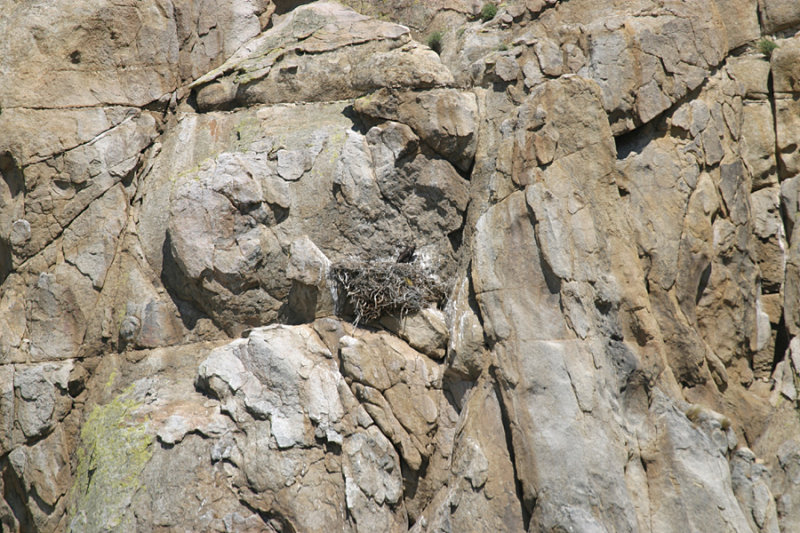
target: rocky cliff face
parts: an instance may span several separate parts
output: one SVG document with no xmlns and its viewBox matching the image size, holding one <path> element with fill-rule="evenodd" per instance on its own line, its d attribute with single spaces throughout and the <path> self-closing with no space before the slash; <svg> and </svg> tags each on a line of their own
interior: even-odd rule
<svg viewBox="0 0 800 533">
<path fill-rule="evenodd" d="M 69 3 L 0 1 L 0 281 L 0 531 L 451 532 L 800 532 L 800 92 L 800 6 L 792 0 L 512 0 L 493 13 L 474 1 L 308 3 L 259 0 L 86 0 Z M 363 271 L 373 276 L 367 302 L 379 317 L 359 312 L 349 283 Z M 413 244 L 413 262 L 395 265 L 398 253 Z"/>
</svg>

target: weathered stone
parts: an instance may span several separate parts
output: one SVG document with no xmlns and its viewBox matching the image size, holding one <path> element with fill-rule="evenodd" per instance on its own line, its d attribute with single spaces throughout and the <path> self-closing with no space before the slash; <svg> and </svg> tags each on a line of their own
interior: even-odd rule
<svg viewBox="0 0 800 533">
<path fill-rule="evenodd" d="M 337 296 L 336 289 L 329 280 L 330 261 L 306 235 L 292 242 L 289 252 L 289 260 L 287 270 L 287 278 L 294 282 L 288 297 L 288 303 L 295 320 L 302 322 L 310 322 L 319 317 L 332 316 L 337 310 Z"/>
<path fill-rule="evenodd" d="M 727 33 L 728 50 L 732 50 L 760 37 L 761 31 L 759 26 L 758 9 L 759 0 L 714 0 Z"/>
<path fill-rule="evenodd" d="M 80 290 L 92 292 L 85 286 L 92 284 L 75 269 L 62 264 L 54 273 L 42 273 L 38 278 L 28 297 L 28 305 L 30 352 L 34 360 L 41 361 L 74 358 L 78 354 L 86 329 L 86 315 L 89 305 L 81 305 Z"/>
<path fill-rule="evenodd" d="M 408 127 L 394 122 L 374 127 L 364 135 L 350 129 L 353 123 L 342 114 L 343 104 L 279 107 L 257 113 L 215 114 L 204 117 L 186 117 L 181 127 L 197 147 L 196 157 L 205 161 L 198 167 L 186 157 L 176 134 L 156 162 L 155 173 L 139 222 L 145 254 L 152 266 L 169 271 L 166 281 L 185 298 L 194 301 L 232 334 L 257 323 L 274 321 L 292 283 L 286 276 L 288 249 L 294 240 L 306 234 L 331 261 L 359 255 L 368 259 L 396 255 L 399 241 L 415 241 L 419 250 L 425 249 L 430 267 L 444 275 L 452 268 L 452 244 L 446 235 L 459 229 L 468 200 L 466 182 L 450 164 L 421 147 L 418 139 Z M 281 179 L 273 149 L 290 141 L 301 143 L 313 162 L 312 168 L 295 181 Z M 212 124 L 226 134 L 209 138 L 202 124 Z M 176 181 L 170 180 L 175 164 L 186 172 Z M 326 127 L 310 126 L 312 118 L 325 117 Z M 164 242 L 169 252 L 164 263 Z"/>
<path fill-rule="evenodd" d="M 461 92 L 453 89 L 435 89 L 430 91 L 410 93 L 406 92 L 399 93 L 383 89 L 373 94 L 356 100 L 355 109 L 360 113 L 377 118 L 397 121 L 409 125 L 419 137 L 438 153 L 463 170 L 468 170 L 472 164 L 475 151 L 475 131 L 478 114 L 476 100 L 473 94 Z"/>
<path fill-rule="evenodd" d="M 257 0 L 242 3 L 231 1 L 213 6 L 180 0 L 165 8 L 155 1 L 118 3 L 94 2 L 57 9 L 53 6 L 10 6 L 0 28 L 5 35 L 14 31 L 17 38 L 5 42 L 0 50 L 10 68 L 0 84 L 0 99 L 5 107 L 45 108 L 50 107 L 91 107 L 100 104 L 146 105 L 173 91 L 181 84 L 218 65 L 241 45 L 261 30 L 259 16 L 267 10 L 268 3 Z"/>
<path fill-rule="evenodd" d="M 752 175 L 754 187 L 759 187 L 777 184 L 777 170 L 775 152 L 775 126 L 771 106 L 768 102 L 747 103 L 743 107 L 741 136 L 744 147 L 743 157 Z"/>
<path fill-rule="evenodd" d="M 297 328 L 273 327 L 254 330 L 248 337 L 214 350 L 200 367 L 199 378 L 201 384 L 221 400 L 222 409 L 240 423 L 267 427 L 274 440 L 254 440 L 246 436 L 236 440 L 243 453 L 233 461 L 247 473 L 249 486 L 258 492 L 271 492 L 284 519 L 297 527 L 305 525 L 314 528 L 337 523 L 344 529 L 346 523 L 338 512 L 345 508 L 358 517 L 359 530 L 398 530 L 406 521 L 401 499 L 400 467 L 388 440 L 367 418 L 362 418 L 366 429 L 358 428 L 352 410 L 356 403 L 325 348 L 311 328 L 302 326 Z M 314 443 L 317 438 L 342 446 L 343 460 L 338 453 L 323 460 L 327 466 L 307 468 L 309 458 L 323 459 L 314 447 L 303 450 Z M 326 504 L 310 512 L 305 503 L 312 495 L 308 490 L 318 485 L 324 486 Z M 288 485 L 270 476 L 296 468 L 297 479 Z M 331 476 L 344 474 L 344 484 L 336 483 Z M 269 505 L 257 496 L 251 505 Z"/>
<path fill-rule="evenodd" d="M 450 369 L 466 377 L 474 379 L 478 376 L 486 361 L 484 355 L 484 331 L 475 309 L 474 295 L 470 293 L 470 278 L 465 275 L 459 278 L 454 289 L 455 297 L 451 299 L 446 309 L 449 330 L 448 361 Z"/>
<path fill-rule="evenodd" d="M 197 80 L 194 84 L 199 105 L 209 105 L 202 110 L 217 109 L 259 103 L 335 100 L 351 98 L 382 87 L 433 87 L 452 84 L 452 75 L 440 64 L 437 54 L 411 43 L 407 28 L 369 18 L 337 4 L 319 2 L 293 10 L 277 24 L 242 47 L 226 63 Z"/>
<path fill-rule="evenodd" d="M 783 226 L 780 213 L 780 193 L 778 187 L 772 187 L 754 192 L 751 196 L 751 208 L 754 234 L 758 239 L 755 246 L 755 250 L 760 271 L 762 290 L 767 293 L 778 293 L 783 285 L 786 259 L 785 254 L 786 247 Z"/>
<path fill-rule="evenodd" d="M 65 230 L 63 244 L 65 260 L 72 264 L 92 280 L 93 286 L 98 289 L 102 288 L 106 274 L 114 257 L 118 238 L 124 226 L 126 216 L 127 199 L 120 185 L 113 187 L 98 199 Z"/>
<path fill-rule="evenodd" d="M 762 13 L 764 29 L 765 33 L 770 34 L 787 27 L 797 24 L 800 20 L 800 6 L 790 0 L 759 0 L 759 4 Z"/>
<path fill-rule="evenodd" d="M 795 505 L 799 495 L 798 490 L 800 483 L 800 445 L 797 440 L 793 439 L 785 442 L 777 451 L 777 465 L 780 471 L 773 474 L 780 480 L 778 486 L 774 489 L 776 497 L 777 510 L 781 520 L 781 526 L 790 527 L 800 524 L 800 516 Z"/>
<path fill-rule="evenodd" d="M 13 365 L 0 365 L 0 421 L 2 421 L 2 434 L 0 434 L 0 453 L 5 454 L 10 451 L 13 442 L 12 437 L 13 428 L 16 415 L 15 411 L 14 382 L 14 369 Z"/>
<path fill-rule="evenodd" d="M 465 530 L 485 532 L 523 529 L 523 511 L 512 483 L 514 466 L 509 455 L 502 425 L 502 412 L 496 392 L 489 383 L 483 382 L 474 389 L 463 413 L 468 413 L 456 434 L 450 482 L 446 488 L 442 488 L 411 530 L 415 532 L 430 531 L 460 531 Z"/>
<path fill-rule="evenodd" d="M 770 62 L 760 57 L 747 55 L 730 59 L 727 69 L 733 79 L 744 86 L 744 96 L 749 99 L 766 99 L 769 93 L 768 84 L 770 69 Z"/>
<path fill-rule="evenodd" d="M 733 495 L 727 461 L 707 434 L 692 425 L 686 417 L 665 406 L 659 406 L 654 410 L 658 417 L 656 422 L 659 430 L 653 437 L 652 444 L 643 449 L 649 488 L 664 494 L 659 506 L 653 508 L 653 530 L 668 530 L 675 527 L 684 528 L 720 528 L 743 532 L 750 531 L 750 527 Z M 697 478 L 697 482 L 680 495 L 669 496 L 670 475 L 690 463 L 705 465 L 688 476 L 698 475 L 702 470 L 712 471 L 717 468 L 723 473 L 711 483 L 708 477 Z M 675 453 L 668 451 L 673 446 L 689 439 L 697 444 L 685 453 Z M 726 504 L 713 509 L 703 506 L 701 502 L 711 494 Z M 685 509 L 678 512 L 678 507 Z"/>
<path fill-rule="evenodd" d="M 13 382 L 16 398 L 15 418 L 18 422 L 23 435 L 27 439 L 32 439 L 43 436 L 51 431 L 60 418 L 64 416 L 70 400 L 63 398 L 67 391 L 67 382 L 72 362 L 58 364 L 37 365 L 24 368 L 18 368 L 13 375 Z M 66 409 L 64 403 L 67 402 Z"/>
<path fill-rule="evenodd" d="M 797 7 L 785 0 L 532 0 L 500 6 L 493 20 L 482 21 L 480 1 L 347 0 L 349 8 L 324 2 L 225 0 L 219 3 L 90 0 L 59 8 L 0 1 L 0 177 L 0 529 L 12 531 L 415 531 L 798 531 L 798 377 L 800 369 L 800 204 L 797 123 Z M 446 286 L 446 307 L 377 320 L 362 329 L 333 317 L 347 312 L 327 276 L 331 263 L 397 261 L 401 250 L 414 248 L 413 263 Z M 420 43 L 442 30 L 439 54 Z M 770 55 L 761 35 L 778 45 Z"/>
<path fill-rule="evenodd" d="M 587 29 L 589 42 L 588 69 L 590 76 L 598 81 L 603 92 L 604 108 L 613 116 L 612 129 L 617 133 L 629 130 L 637 124 L 648 122 L 667 108 L 684 94 L 699 86 L 709 69 L 719 63 L 727 50 L 727 31 L 718 12 L 696 3 L 682 4 L 681 10 L 653 17 L 623 16 L 612 24 L 600 20 L 589 25 Z M 634 78 L 629 75 L 633 68 L 641 77 Z"/>
<path fill-rule="evenodd" d="M 448 333 L 444 314 L 437 309 L 428 307 L 417 313 L 404 316 L 398 320 L 394 317 L 385 317 L 382 322 L 385 326 L 408 342 L 411 347 L 435 359 L 443 359 L 448 341 Z"/>
<path fill-rule="evenodd" d="M 800 102 L 792 98 L 780 98 L 775 100 L 776 140 L 776 146 L 781 165 L 780 170 L 782 179 L 800 174 L 800 149 L 797 148 L 800 141 L 797 134 L 797 130 L 800 122 L 797 117 L 800 112 Z"/>
<path fill-rule="evenodd" d="M 0 363 L 17 362 L 25 362 L 24 352 L 28 341 L 25 337 L 27 324 L 25 307 L 26 303 L 24 280 L 18 275 L 12 275 L 6 279 L 2 286 L 4 292 L 0 296 Z"/>
<path fill-rule="evenodd" d="M 769 473 L 767 468 L 758 462 L 752 451 L 747 448 L 741 448 L 735 452 L 731 465 L 731 474 L 733 490 L 743 510 L 749 510 L 748 520 L 754 530 L 775 533 L 779 531 L 778 520 L 774 498 L 769 489 Z"/>
<path fill-rule="evenodd" d="M 152 116 L 137 110 L 113 108 L 104 113 L 99 111 L 73 112 L 59 118 L 78 131 L 71 131 L 59 121 L 49 124 L 41 135 L 45 139 L 51 135 L 64 138 L 64 154 L 52 148 L 43 150 L 48 154 L 42 157 L 27 153 L 30 148 L 16 148 L 23 139 L 12 136 L 7 140 L 13 153 L 18 153 L 19 161 L 27 164 L 24 170 L 24 188 L 25 196 L 24 211 L 15 216 L 25 219 L 31 226 L 30 236 L 14 247 L 14 260 L 17 265 L 40 251 L 52 241 L 96 200 L 102 197 L 115 185 L 128 178 L 139 162 L 143 150 L 156 137 L 156 124 Z M 1 127 L 15 129 L 17 125 L 32 119 L 24 114 L 2 113 L 0 120 L 6 123 Z M 91 217 L 110 208 L 110 203 L 119 198 L 119 192 L 112 193 L 105 200 L 105 207 L 95 207 L 87 217 Z M 114 215 L 113 222 L 108 223 L 111 233 L 118 232 L 120 206 L 115 206 L 107 215 Z M 81 122 L 89 114 L 88 132 L 75 127 L 74 122 Z M 46 123 L 50 117 L 41 116 Z M 102 270 L 95 267 L 96 274 Z"/>
</svg>

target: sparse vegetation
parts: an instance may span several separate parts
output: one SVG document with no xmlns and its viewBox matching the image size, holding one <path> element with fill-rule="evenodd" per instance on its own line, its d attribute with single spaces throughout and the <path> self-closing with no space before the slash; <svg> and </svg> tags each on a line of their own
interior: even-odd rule
<svg viewBox="0 0 800 533">
<path fill-rule="evenodd" d="M 496 16 L 497 12 L 497 6 L 492 3 L 487 3 L 482 6 L 480 17 L 484 22 L 488 21 L 492 19 Z"/>
<path fill-rule="evenodd" d="M 442 47 L 443 33 L 440 31 L 433 31 L 429 36 L 427 40 L 427 45 L 434 51 L 438 54 L 441 54 Z"/>
<path fill-rule="evenodd" d="M 772 54 L 779 46 L 776 42 L 767 38 L 763 38 L 757 42 L 756 47 L 758 51 L 762 54 L 768 59 L 770 59 Z"/>
<path fill-rule="evenodd" d="M 446 286 L 418 264 L 373 261 L 369 262 L 359 261 L 345 261 L 333 264 L 330 271 L 332 279 L 336 281 L 353 308 L 355 324 L 372 321 L 388 314 L 397 314 L 401 316 L 418 311 L 427 305 L 440 302 L 446 296 Z"/>
</svg>

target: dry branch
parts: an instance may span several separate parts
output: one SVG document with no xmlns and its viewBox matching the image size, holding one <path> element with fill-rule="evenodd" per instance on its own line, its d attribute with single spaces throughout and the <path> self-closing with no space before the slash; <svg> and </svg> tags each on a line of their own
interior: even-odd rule
<svg viewBox="0 0 800 533">
<path fill-rule="evenodd" d="M 344 261 L 331 266 L 331 277 L 340 285 L 349 302 L 353 305 L 356 325 L 362 321 L 369 322 L 387 314 L 397 314 L 401 316 L 418 311 L 427 305 L 441 302 L 446 294 L 446 288 L 444 284 L 418 264 L 410 263 Z"/>
</svg>

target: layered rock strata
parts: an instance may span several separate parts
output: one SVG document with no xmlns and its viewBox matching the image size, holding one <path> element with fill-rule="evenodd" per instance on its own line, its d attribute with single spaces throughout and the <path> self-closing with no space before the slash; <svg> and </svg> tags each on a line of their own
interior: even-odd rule
<svg viewBox="0 0 800 533">
<path fill-rule="evenodd" d="M 526 0 L 499 5 L 495 16 L 475 2 L 325 2 L 94 0 L 60 6 L 0 1 L 0 147 L 0 531 L 364 531 L 787 532 L 800 530 L 800 422 L 797 411 L 800 364 L 800 133 L 799 8 L 785 0 Z M 370 262 L 390 268 L 405 248 L 413 267 L 448 292 L 445 300 L 415 312 L 359 323 L 331 265 Z"/>
</svg>

